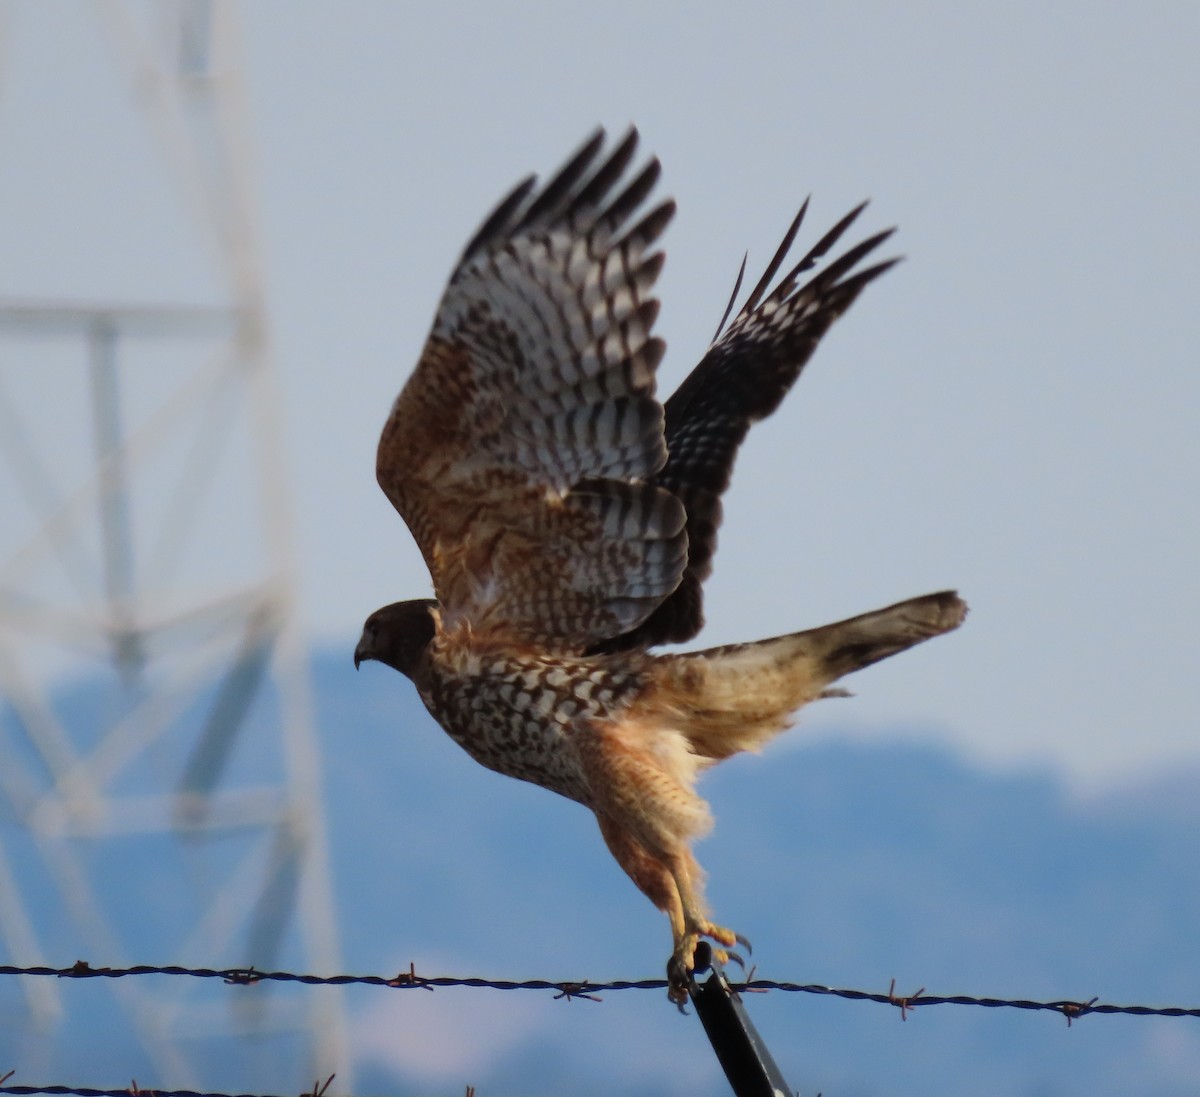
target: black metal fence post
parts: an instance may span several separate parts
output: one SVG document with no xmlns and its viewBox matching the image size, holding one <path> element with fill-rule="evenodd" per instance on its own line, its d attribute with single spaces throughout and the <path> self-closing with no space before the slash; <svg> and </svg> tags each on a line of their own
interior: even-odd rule
<svg viewBox="0 0 1200 1097">
<path fill-rule="evenodd" d="M 733 991 L 722 966 L 715 962 L 710 962 L 712 973 L 702 985 L 693 981 L 689 991 L 690 997 L 710 1042 L 736 1097 L 792 1097 L 795 1092 L 790 1088 L 739 998 Z"/>
</svg>

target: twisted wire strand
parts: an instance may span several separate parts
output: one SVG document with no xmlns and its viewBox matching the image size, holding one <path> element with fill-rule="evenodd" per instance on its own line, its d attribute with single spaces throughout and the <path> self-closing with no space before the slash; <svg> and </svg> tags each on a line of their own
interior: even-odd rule
<svg viewBox="0 0 1200 1097">
<path fill-rule="evenodd" d="M 62 1085 L 35 1086 L 31 1085 L 0 1086 L 0 1094 L 27 1095 L 45 1094 L 54 1095 L 71 1095 L 71 1097 L 283 1097 L 283 1095 L 259 1094 L 227 1094 L 189 1090 L 145 1089 L 128 1088 L 124 1089 L 102 1089 L 87 1087 L 73 1087 Z M 307 1094 L 302 1097 L 311 1097 Z"/>
<path fill-rule="evenodd" d="M 93 967 L 82 960 L 67 968 L 0 965 L 0 975 L 76 979 L 108 979 L 153 975 L 220 980 L 227 985 L 248 986 L 263 982 L 292 982 L 307 985 L 364 985 L 403 989 L 432 990 L 445 987 L 487 988 L 503 991 L 528 990 L 553 991 L 555 999 L 600 1001 L 600 993 L 629 990 L 664 990 L 668 983 L 663 979 L 592 981 L 568 981 L 543 979 L 499 980 L 476 976 L 421 976 L 410 963 L 409 970 L 393 976 L 340 974 L 327 976 L 283 971 L 258 971 L 253 968 L 222 969 L 143 965 L 120 968 Z M 924 987 L 908 996 L 896 995 L 894 979 L 886 993 L 752 978 L 729 984 L 736 994 L 776 991 L 817 995 L 885 1004 L 899 1009 L 903 1021 L 914 1008 L 937 1005 L 952 1005 L 1054 1012 L 1066 1018 L 1068 1025 L 1088 1014 L 1200 1018 L 1200 1007 L 1127 1005 L 1100 1002 L 1097 997 L 1086 1001 L 1014 999 L 960 995 L 946 996 L 927 994 Z M 189 1090 L 140 1089 L 135 1082 L 127 1089 L 107 1089 L 53 1085 L 6 1084 L 14 1075 L 0 1075 L 0 1095 L 72 1097 L 279 1097 L 283 1095 L 214 1093 Z M 322 1097 L 330 1082 L 325 1083 L 300 1097 Z"/>
<path fill-rule="evenodd" d="M 247 986 L 263 982 L 293 982 L 308 985 L 369 985 L 396 989 L 485 988 L 503 991 L 529 990 L 554 991 L 556 998 L 599 1000 L 598 994 L 626 990 L 663 990 L 668 986 L 665 979 L 591 981 L 538 979 L 512 980 L 491 979 L 479 976 L 422 976 L 410 965 L 409 970 L 393 976 L 340 974 L 328 975 L 236 968 L 221 969 L 142 965 L 120 968 L 96 967 L 80 961 L 68 968 L 0 966 L 0 976 L 52 977 L 65 979 L 114 978 L 155 975 L 221 980 L 225 984 Z M 914 1008 L 938 1005 L 953 1005 L 1055 1012 L 1066 1017 L 1069 1022 L 1089 1014 L 1200 1018 L 1200 1007 L 1123 1005 L 1091 1000 L 1053 1000 L 1011 999 L 965 995 L 928 995 L 923 987 L 909 996 L 896 995 L 894 981 L 887 993 L 753 978 L 740 982 L 730 980 L 731 988 L 738 993 L 782 992 L 799 993 L 886 1004 L 900 1009 L 903 1016 Z M 0 1093 L 12 1091 L 0 1087 Z"/>
</svg>

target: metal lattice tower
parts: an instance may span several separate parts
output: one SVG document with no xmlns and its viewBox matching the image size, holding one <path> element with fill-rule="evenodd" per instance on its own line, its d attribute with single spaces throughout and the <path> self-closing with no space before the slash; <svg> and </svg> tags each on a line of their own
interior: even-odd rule
<svg viewBox="0 0 1200 1097">
<path fill-rule="evenodd" d="M 307 660 L 297 640 L 276 382 L 272 374 L 232 4 L 189 2 L 99 5 L 14 4 L 0 11 L 0 177 L 20 163 L 22 133 L 59 148 L 65 205 L 43 193 L 35 208 L 53 210 L 43 225 L 4 228 L 0 209 L 0 957 L 5 963 L 218 966 L 293 964 L 325 972 L 340 970 Z M 251 986 L 234 994 L 190 979 L 114 981 L 95 993 L 41 978 L 1 989 L 0 1056 L 23 1080 L 73 1062 L 67 1050 L 96 1045 L 85 1062 L 135 1069 L 143 1087 L 195 1088 L 304 1085 L 338 1071 L 338 1089 L 350 1086 L 340 992 L 280 993 Z M 71 178 L 72 142 L 97 142 L 90 109 L 121 117 L 120 138 L 95 162 L 95 177 Z M 85 90 L 56 112 L 23 80 L 59 79 Z M 46 239 L 46 251 L 82 257 L 41 267 L 42 245 L 6 251 L 3 241 Z M 95 232 L 101 244 L 54 234 Z"/>
</svg>

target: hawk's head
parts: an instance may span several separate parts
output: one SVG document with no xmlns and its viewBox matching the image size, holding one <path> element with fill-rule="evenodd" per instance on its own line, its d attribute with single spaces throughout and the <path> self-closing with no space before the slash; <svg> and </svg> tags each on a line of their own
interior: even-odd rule
<svg viewBox="0 0 1200 1097">
<path fill-rule="evenodd" d="M 438 605 L 433 599 L 420 599 L 391 604 L 378 609 L 366 619 L 361 637 L 355 649 L 354 660 L 356 668 L 364 661 L 375 660 L 396 669 L 410 678 L 414 678 L 421 656 L 434 635 L 434 621 L 431 611 Z"/>
</svg>

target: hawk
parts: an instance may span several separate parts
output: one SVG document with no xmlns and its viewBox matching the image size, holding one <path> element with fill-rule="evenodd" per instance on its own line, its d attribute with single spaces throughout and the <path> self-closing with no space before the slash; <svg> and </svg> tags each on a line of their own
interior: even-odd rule
<svg viewBox="0 0 1200 1097">
<path fill-rule="evenodd" d="M 636 129 L 607 152 L 601 129 L 542 188 L 528 177 L 503 200 L 470 241 L 449 280 L 419 362 L 391 409 L 377 449 L 377 482 L 410 529 L 431 573 L 435 597 L 389 604 L 367 617 L 354 661 L 380 660 L 410 678 L 431 715 L 474 759 L 491 769 L 550 789 L 593 810 L 610 853 L 670 922 L 669 996 L 685 1002 L 700 938 L 713 940 L 719 958 L 743 938 L 710 919 L 692 843 L 712 826 L 710 810 L 695 788 L 701 772 L 736 753 L 761 748 L 810 700 L 843 693 L 830 687 L 841 677 L 960 625 L 967 607 L 952 591 L 931 594 L 823 627 L 765 640 L 684 653 L 650 654 L 655 645 L 692 639 L 703 625 L 701 585 L 711 571 L 722 504 L 737 451 L 751 424 L 775 411 L 830 325 L 895 259 L 859 266 L 891 233 L 872 235 L 803 282 L 864 208 L 851 210 L 772 286 L 804 218 L 806 201 L 764 274 L 728 327 L 741 275 L 716 336 L 700 363 L 664 404 L 655 398 L 655 374 L 666 345 L 652 333 L 659 305 L 652 293 L 665 256 L 653 249 L 676 210 L 670 199 L 641 212 L 661 170 L 656 158 L 635 171 Z"/>
</svg>

